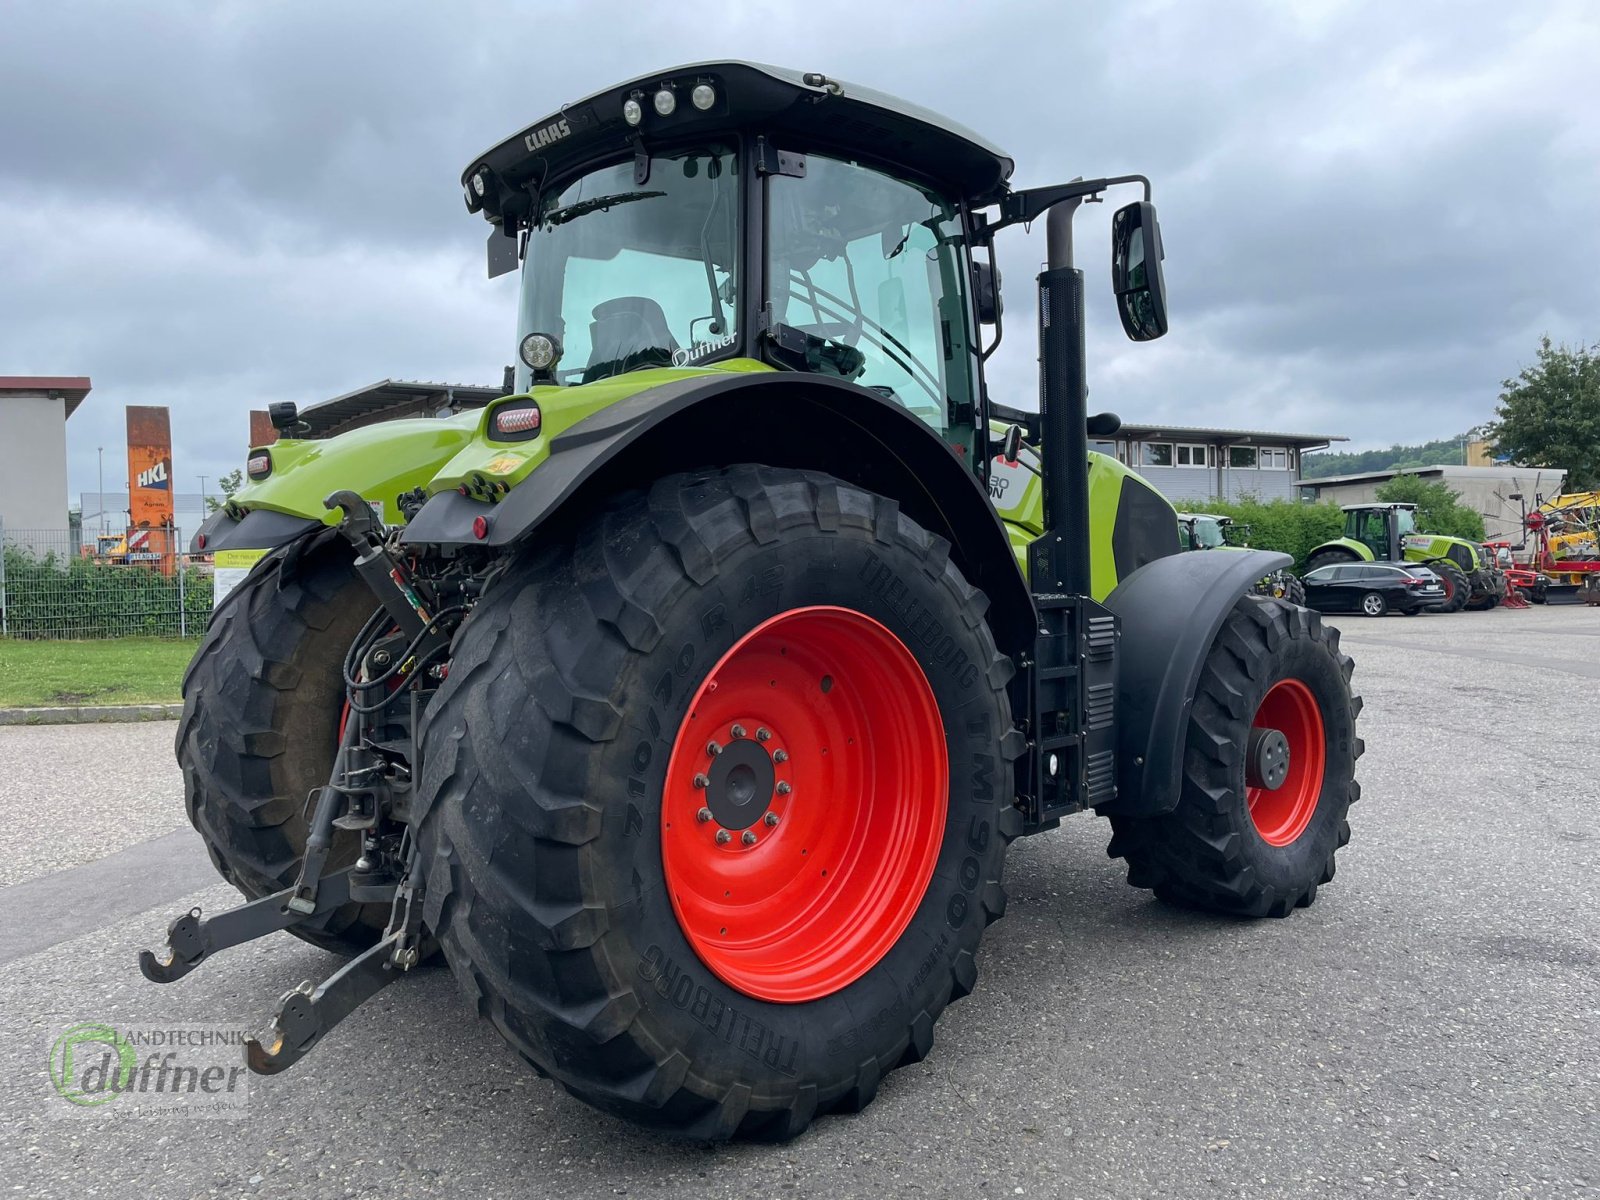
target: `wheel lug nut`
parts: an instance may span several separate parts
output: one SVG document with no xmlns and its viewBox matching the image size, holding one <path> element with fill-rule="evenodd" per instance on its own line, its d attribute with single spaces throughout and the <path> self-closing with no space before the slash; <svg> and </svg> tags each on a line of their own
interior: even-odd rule
<svg viewBox="0 0 1600 1200">
<path fill-rule="evenodd" d="M 782 764 L 788 760 L 789 756 L 786 750 L 778 749 L 773 756 L 774 762 Z"/>
<path fill-rule="evenodd" d="M 693 784 L 696 789 L 704 789 L 708 787 L 709 781 L 708 776 L 703 773 L 697 773 L 694 777 Z"/>
<path fill-rule="evenodd" d="M 757 837 L 754 832 L 746 829 L 741 836 L 742 843 L 747 846 L 756 844 Z"/>
<path fill-rule="evenodd" d="M 715 836 L 716 843 L 720 845 L 725 845 L 731 840 L 731 836 L 728 830 L 724 829 L 719 829 Z"/>
<path fill-rule="evenodd" d="M 770 740 L 772 735 L 770 731 L 763 727 L 757 729 L 756 737 L 758 741 L 764 743 Z"/>
<path fill-rule="evenodd" d="M 779 824 L 780 817 L 774 812 L 768 811 L 764 817 L 764 823 L 769 827 L 774 827 Z"/>
<path fill-rule="evenodd" d="M 731 728 L 731 734 L 733 738 L 740 739 L 746 737 L 746 731 L 745 727 L 739 724 L 734 724 Z"/>
<path fill-rule="evenodd" d="M 710 821 L 713 815 L 710 809 L 706 807 L 701 807 L 696 814 L 698 822 L 704 823 Z"/>
<path fill-rule="evenodd" d="M 706 748 L 707 754 L 713 757 L 719 756 L 723 749 L 720 744 L 714 740 L 709 742 Z"/>
<path fill-rule="evenodd" d="M 786 781 L 782 781 L 777 784 L 776 792 L 780 795 L 788 796 L 792 791 L 792 786 Z"/>
</svg>

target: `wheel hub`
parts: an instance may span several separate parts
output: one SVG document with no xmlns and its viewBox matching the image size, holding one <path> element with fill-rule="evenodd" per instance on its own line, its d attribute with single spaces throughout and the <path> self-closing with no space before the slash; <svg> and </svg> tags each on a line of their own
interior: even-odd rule
<svg viewBox="0 0 1600 1200">
<path fill-rule="evenodd" d="M 1246 781 L 1248 786 L 1274 791 L 1282 787 L 1288 776 L 1291 763 L 1291 755 L 1288 740 L 1281 730 L 1266 728 L 1252 728 L 1249 738 L 1246 763 Z"/>
<path fill-rule="evenodd" d="M 696 777 L 704 780 L 704 808 L 709 812 L 710 820 L 705 822 L 708 834 L 713 835 L 720 829 L 738 833 L 755 827 L 767 829 L 778 822 L 766 820 L 779 796 L 786 796 L 792 791 L 787 781 L 779 781 L 775 756 L 780 747 L 773 743 L 769 754 L 770 732 L 763 726 L 759 732 L 769 734 L 768 739 L 756 740 L 745 735 L 745 726 L 736 722 L 728 732 L 730 740 L 725 743 L 709 743 L 705 751 L 710 765 L 703 764 Z M 732 850 L 752 843 L 730 839 L 718 844 Z M 789 761 L 786 752 L 781 761 Z"/>
</svg>

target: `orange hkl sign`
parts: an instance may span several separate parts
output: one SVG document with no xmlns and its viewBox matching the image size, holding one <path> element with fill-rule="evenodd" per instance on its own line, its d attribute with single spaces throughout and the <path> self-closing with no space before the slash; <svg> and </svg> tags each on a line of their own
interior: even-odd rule
<svg viewBox="0 0 1600 1200">
<path fill-rule="evenodd" d="M 171 438 L 169 411 L 165 406 L 126 406 L 130 526 L 137 529 L 160 529 L 172 527 L 174 521 Z"/>
</svg>

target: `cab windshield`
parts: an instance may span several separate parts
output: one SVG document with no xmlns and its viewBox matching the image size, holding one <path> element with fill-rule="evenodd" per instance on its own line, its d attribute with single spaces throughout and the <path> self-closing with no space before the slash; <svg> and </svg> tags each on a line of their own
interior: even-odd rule
<svg viewBox="0 0 1600 1200">
<path fill-rule="evenodd" d="M 1203 519 L 1195 519 L 1192 524 L 1194 548 L 1199 549 L 1209 549 L 1225 546 L 1223 528 L 1219 522 Z"/>
<path fill-rule="evenodd" d="M 532 331 L 555 335 L 564 349 L 553 375 L 560 384 L 586 383 L 646 367 L 699 365 L 737 346 L 737 242 L 739 171 L 733 150 L 711 146 L 651 159 L 648 180 L 637 184 L 633 159 L 601 168 L 541 197 L 539 219 L 529 235 L 519 305 L 518 342 Z M 531 370 L 518 356 L 516 384 L 519 391 L 531 386 Z"/>
</svg>

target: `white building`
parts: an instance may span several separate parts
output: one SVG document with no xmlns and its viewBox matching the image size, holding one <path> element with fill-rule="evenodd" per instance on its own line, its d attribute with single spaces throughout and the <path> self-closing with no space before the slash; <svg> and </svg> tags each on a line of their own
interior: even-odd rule
<svg viewBox="0 0 1600 1200">
<path fill-rule="evenodd" d="M 0 524 L 6 544 L 24 546 L 40 552 L 70 553 L 65 423 L 92 388 L 88 377 L 28 377 L 0 377 Z"/>
<path fill-rule="evenodd" d="M 1297 500 L 1300 496 L 1302 454 L 1348 440 L 1340 436 L 1123 423 L 1114 439 L 1092 440 L 1090 448 L 1114 456 L 1147 478 L 1165 496 L 1176 503 L 1205 501 L 1214 498 L 1234 501 L 1244 498 Z"/>
</svg>

